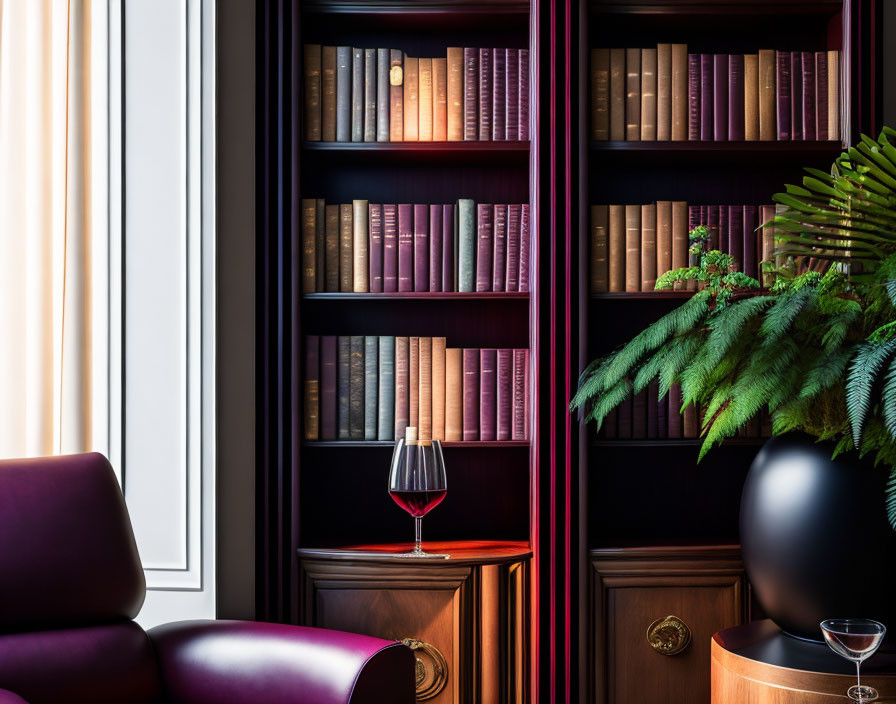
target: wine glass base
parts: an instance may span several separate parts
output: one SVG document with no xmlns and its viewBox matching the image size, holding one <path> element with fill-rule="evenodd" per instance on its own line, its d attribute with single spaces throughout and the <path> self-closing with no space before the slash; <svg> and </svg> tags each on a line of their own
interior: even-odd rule
<svg viewBox="0 0 896 704">
<path fill-rule="evenodd" d="M 393 557 L 404 558 L 433 559 L 449 559 L 451 555 L 447 554 L 429 553 L 422 551 L 419 552 L 415 551 L 394 554 Z"/>
<path fill-rule="evenodd" d="M 861 686 L 853 685 L 847 692 L 847 696 L 854 701 L 863 702 L 870 702 L 878 699 L 879 693 L 873 688 L 865 686 Z"/>
</svg>

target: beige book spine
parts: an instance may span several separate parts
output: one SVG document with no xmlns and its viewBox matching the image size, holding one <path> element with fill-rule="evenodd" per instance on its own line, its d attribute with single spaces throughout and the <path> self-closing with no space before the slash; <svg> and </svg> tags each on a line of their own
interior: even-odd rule
<svg viewBox="0 0 896 704">
<path fill-rule="evenodd" d="M 316 289 L 316 199 L 302 199 L 301 203 L 302 221 L 302 293 L 314 293 Z"/>
<path fill-rule="evenodd" d="M 828 138 L 831 140 L 840 140 L 840 77 L 839 54 L 839 50 L 828 50 L 827 56 L 828 114 Z"/>
<path fill-rule="evenodd" d="M 336 141 L 336 46 L 323 46 L 322 51 L 321 95 L 322 117 L 321 140 L 330 142 Z"/>
<path fill-rule="evenodd" d="M 409 371 L 408 385 L 409 407 L 409 426 L 418 428 L 419 433 L 419 390 L 420 368 L 420 337 L 409 337 L 409 361 L 408 365 Z"/>
<path fill-rule="evenodd" d="M 429 337 L 419 337 L 419 390 L 418 394 L 419 404 L 419 417 L 418 436 L 420 440 L 428 441 L 433 439 L 433 379 L 432 356 L 433 339 Z"/>
<path fill-rule="evenodd" d="M 340 211 L 340 291 L 344 293 L 353 292 L 354 283 L 353 270 L 353 209 L 352 204 L 340 204 Z"/>
<path fill-rule="evenodd" d="M 609 292 L 621 292 L 625 290 L 625 241 L 626 237 L 625 226 L 625 205 L 608 205 L 609 245 L 608 251 L 609 259 Z"/>
<path fill-rule="evenodd" d="M 419 141 L 419 89 L 418 58 L 405 56 L 404 63 L 404 141 Z"/>
<path fill-rule="evenodd" d="M 392 49 L 390 53 L 390 72 L 389 76 L 390 84 L 390 142 L 397 142 L 403 141 L 404 119 L 403 112 L 404 92 L 403 85 L 404 81 L 403 52 Z"/>
<path fill-rule="evenodd" d="M 671 140 L 671 102 L 672 88 L 671 83 L 672 71 L 671 44 L 657 44 L 657 140 L 666 141 Z"/>
<path fill-rule="evenodd" d="M 367 200 L 353 200 L 352 207 L 352 226 L 353 234 L 352 242 L 353 254 L 353 289 L 355 293 L 365 293 L 369 291 L 368 250 L 368 241 L 369 233 L 368 222 L 369 204 Z"/>
<path fill-rule="evenodd" d="M 758 94 L 759 116 L 759 137 L 761 141 L 775 141 L 777 136 L 776 109 L 777 100 L 776 93 L 776 52 L 772 50 L 760 50 L 758 56 L 758 69 L 759 85 Z"/>
<path fill-rule="evenodd" d="M 339 237 L 340 217 L 338 205 L 326 205 L 325 210 L 325 291 L 330 292 L 338 292 L 340 271 L 339 256 Z"/>
<path fill-rule="evenodd" d="M 657 213 L 655 204 L 641 205 L 641 283 L 640 290 L 645 291 L 654 291 L 657 275 L 656 265 L 657 259 L 656 220 Z"/>
<path fill-rule="evenodd" d="M 625 135 L 625 49 L 610 49 L 610 118 L 609 122 L 610 140 L 617 141 L 624 141 Z"/>
<path fill-rule="evenodd" d="M 590 271 L 591 293 L 608 292 L 608 205 L 591 205 L 591 236 Z"/>
<path fill-rule="evenodd" d="M 462 361 L 462 348 L 447 348 L 445 358 L 445 438 L 447 442 L 461 441 L 463 424 L 462 411 L 462 382 L 463 378 Z"/>
<path fill-rule="evenodd" d="M 446 424 L 446 337 L 433 337 L 432 342 L 432 438 L 441 441 L 445 440 Z"/>
<path fill-rule="evenodd" d="M 636 292 L 641 290 L 641 274 L 640 270 L 641 258 L 641 207 L 637 205 L 625 205 L 625 292 Z"/>
<path fill-rule="evenodd" d="M 447 52 L 447 123 L 446 128 L 448 141 L 463 141 L 464 119 L 464 76 L 463 47 L 448 47 Z"/>
<path fill-rule="evenodd" d="M 646 48 L 641 50 L 641 124 L 640 137 L 641 141 L 656 141 L 657 135 L 657 49 Z"/>
<path fill-rule="evenodd" d="M 750 141 L 759 141 L 759 93 L 758 54 L 747 54 L 744 58 L 745 129 L 745 140 Z M 792 86 L 801 86 L 801 77 L 792 78 Z"/>
<path fill-rule="evenodd" d="M 419 118 L 418 137 L 419 141 L 433 141 L 433 64 L 431 58 L 420 58 L 418 66 L 419 88 L 418 98 L 419 104 L 418 108 Z"/>
<path fill-rule="evenodd" d="M 433 141 L 443 142 L 447 140 L 447 58 L 433 58 L 432 62 L 433 68 Z"/>
<path fill-rule="evenodd" d="M 656 271 L 658 277 L 672 269 L 672 201 L 658 201 L 656 205 L 656 215 L 657 227 L 656 231 L 657 243 L 657 252 Z"/>
<path fill-rule="evenodd" d="M 688 67 L 687 44 L 671 44 L 672 61 L 671 96 L 671 140 L 687 140 L 688 136 Z"/>
<path fill-rule="evenodd" d="M 305 118 L 305 139 L 309 141 L 321 141 L 321 75 L 322 53 L 320 44 L 305 44 L 304 49 L 304 96 Z"/>
<path fill-rule="evenodd" d="M 609 71 L 610 53 L 608 48 L 597 48 L 591 50 L 591 112 L 592 140 L 609 140 Z"/>
<path fill-rule="evenodd" d="M 641 50 L 637 48 L 628 48 L 626 52 L 626 83 L 625 88 L 626 92 L 625 103 L 625 140 L 630 141 L 639 141 L 641 129 L 641 87 L 640 83 L 641 75 Z"/>
<path fill-rule="evenodd" d="M 672 201 L 672 269 L 684 268 L 688 266 L 688 206 L 686 201 Z M 675 284 L 675 290 L 684 290 L 684 285 L 680 282 Z"/>
</svg>

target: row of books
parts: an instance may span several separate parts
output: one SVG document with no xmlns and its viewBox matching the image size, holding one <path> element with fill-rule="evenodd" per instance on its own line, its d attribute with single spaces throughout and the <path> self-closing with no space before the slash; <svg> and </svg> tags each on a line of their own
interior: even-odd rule
<svg viewBox="0 0 896 704">
<path fill-rule="evenodd" d="M 528 440 L 529 350 L 522 349 L 447 348 L 445 337 L 345 336 L 306 336 L 304 364 L 304 439 L 309 440 L 391 440 L 404 437 L 407 426 L 417 427 L 420 440 L 466 441 Z"/>
<path fill-rule="evenodd" d="M 444 57 L 426 58 L 410 57 L 399 49 L 368 49 L 305 44 L 304 49 L 304 134 L 307 141 L 367 142 L 524 141 L 529 139 L 529 53 L 526 49 L 448 47 Z"/>
<path fill-rule="evenodd" d="M 759 263 L 772 259 L 774 248 L 774 228 L 756 228 L 774 219 L 775 205 L 726 205 L 690 206 L 685 201 L 658 201 L 643 205 L 591 205 L 590 268 L 590 287 L 591 293 L 653 291 L 658 277 L 667 271 L 698 264 L 697 255 L 689 253 L 689 232 L 699 225 L 705 225 L 711 230 L 707 249 L 722 251 L 732 255 L 739 270 L 758 280 L 761 273 Z"/>
<path fill-rule="evenodd" d="M 686 44 L 658 44 L 656 48 L 593 49 L 591 54 L 592 110 L 592 139 L 621 141 L 686 140 L 718 141 L 835 140 L 840 138 L 840 85 L 839 52 L 835 50 L 814 52 L 760 50 L 755 54 L 688 54 Z"/>
<path fill-rule="evenodd" d="M 327 205 L 324 199 L 302 199 L 302 293 L 329 292 L 525 292 L 529 291 L 530 229 L 528 204 L 476 204 L 472 199 L 460 199 L 454 204 L 371 204 L 366 200 L 353 200 L 351 204 Z"/>
</svg>

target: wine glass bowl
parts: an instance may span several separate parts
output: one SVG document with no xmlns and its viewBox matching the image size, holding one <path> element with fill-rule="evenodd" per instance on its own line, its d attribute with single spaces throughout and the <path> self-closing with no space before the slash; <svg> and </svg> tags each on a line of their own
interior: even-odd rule
<svg viewBox="0 0 896 704">
<path fill-rule="evenodd" d="M 878 698 L 878 693 L 874 688 L 860 685 L 860 664 L 875 653 L 882 642 L 886 633 L 886 627 L 879 622 L 867 619 L 829 619 L 821 622 L 820 626 L 825 640 L 829 647 L 840 656 L 856 663 L 857 675 L 857 684 L 849 688 L 847 695 L 850 699 L 860 702 L 869 702 Z"/>
</svg>

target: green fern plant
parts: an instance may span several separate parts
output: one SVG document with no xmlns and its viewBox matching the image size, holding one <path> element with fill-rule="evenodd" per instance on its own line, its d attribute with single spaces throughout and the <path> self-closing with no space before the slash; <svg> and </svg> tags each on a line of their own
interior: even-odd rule
<svg viewBox="0 0 896 704">
<path fill-rule="evenodd" d="M 835 443 L 835 454 L 856 449 L 891 468 L 886 499 L 889 520 L 896 530 L 896 145 L 896 131 L 886 127 L 876 141 L 865 136 L 836 159 L 829 174 L 809 168 L 801 186 L 789 185 L 773 199 L 780 205 L 773 221 L 776 243 L 775 260 L 762 263 L 763 280 L 772 284 L 767 290 L 735 268 L 732 257 L 719 251 L 706 251 L 709 230 L 701 225 L 690 232 L 690 251 L 698 264 L 662 274 L 656 284 L 657 290 L 694 280 L 698 290 L 687 302 L 667 314 L 613 353 L 593 361 L 583 372 L 570 407 L 600 427 L 609 413 L 633 393 L 639 393 L 656 379 L 661 399 L 676 382 L 682 386 L 682 409 L 696 403 L 704 410 L 699 457 L 735 433 L 764 408 L 771 413 L 773 434 L 797 430 Z"/>
</svg>

